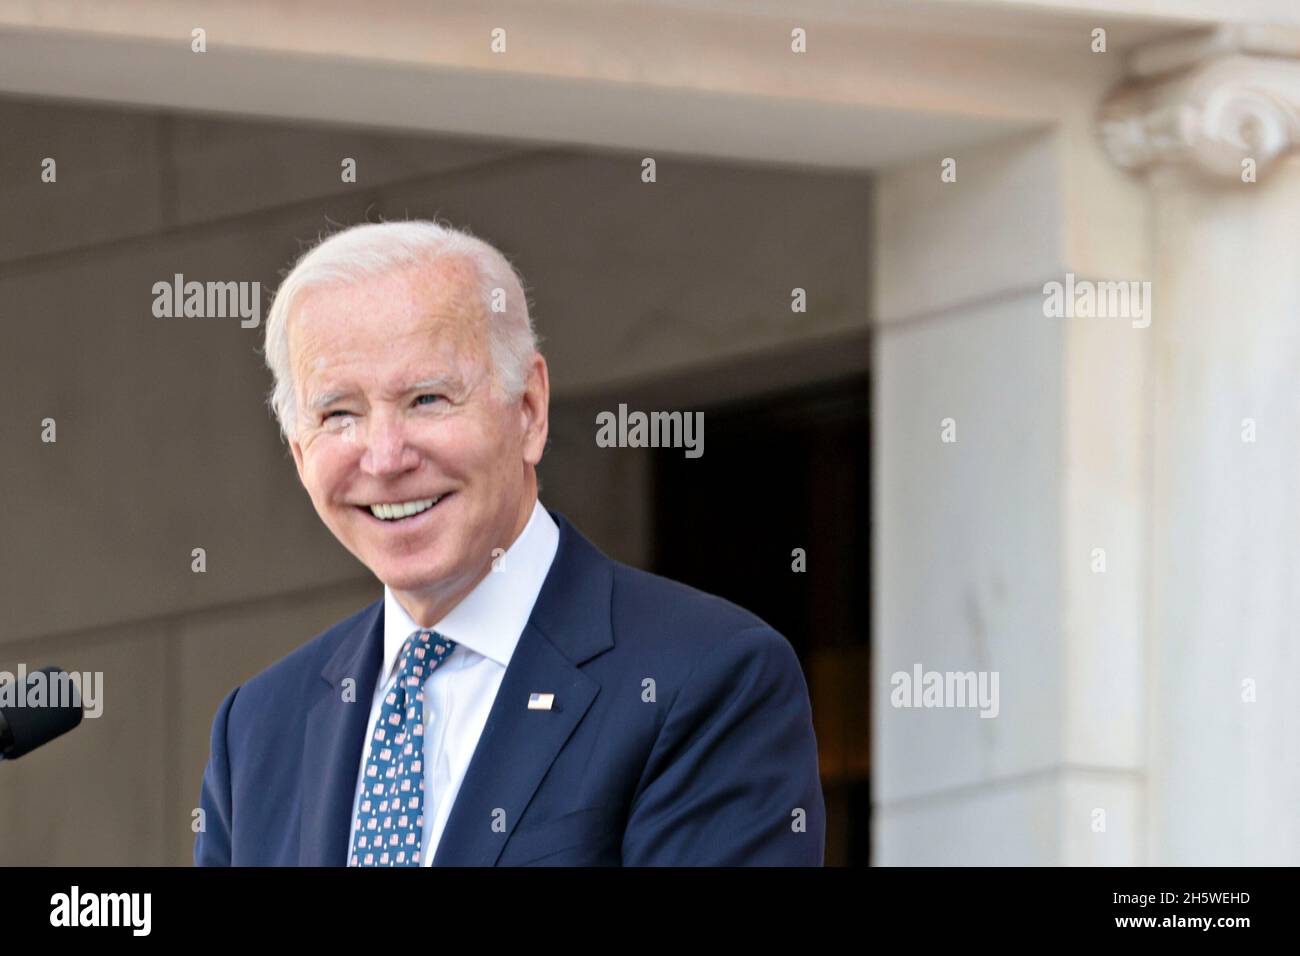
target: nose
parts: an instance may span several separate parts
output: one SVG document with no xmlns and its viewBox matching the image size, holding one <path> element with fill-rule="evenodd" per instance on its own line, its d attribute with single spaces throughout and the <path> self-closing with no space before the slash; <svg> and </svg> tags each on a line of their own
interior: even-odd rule
<svg viewBox="0 0 1300 956">
<path fill-rule="evenodd" d="M 403 423 L 392 416 L 377 414 L 370 418 L 365 429 L 365 449 L 360 462 L 361 471 L 378 478 L 388 478 L 402 474 L 417 467 L 419 463 L 419 456 L 415 449 L 408 444 Z"/>
</svg>

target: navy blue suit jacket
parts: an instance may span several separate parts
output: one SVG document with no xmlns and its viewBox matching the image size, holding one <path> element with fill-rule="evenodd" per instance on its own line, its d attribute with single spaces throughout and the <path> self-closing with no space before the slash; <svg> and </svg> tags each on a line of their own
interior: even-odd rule
<svg viewBox="0 0 1300 956">
<path fill-rule="evenodd" d="M 433 858 L 434 866 L 550 865 L 823 865 L 825 813 L 808 691 L 790 642 L 760 619 L 730 602 L 609 559 L 558 513 L 551 512 L 561 532 L 556 556 L 510 662 Z M 197 865 L 346 865 L 352 808 L 373 691 L 382 661 L 383 599 L 321 634 L 229 693 L 216 711 L 200 798 L 205 823 L 193 847 Z M 552 710 L 528 710 L 532 692 L 555 693 Z M 345 678 L 355 679 L 354 701 L 345 700 Z"/>
</svg>

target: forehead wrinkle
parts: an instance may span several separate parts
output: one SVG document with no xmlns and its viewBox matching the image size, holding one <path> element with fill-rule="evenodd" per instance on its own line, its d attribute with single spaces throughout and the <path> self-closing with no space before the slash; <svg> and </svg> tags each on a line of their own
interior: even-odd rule
<svg viewBox="0 0 1300 956">
<path fill-rule="evenodd" d="M 405 285 L 409 294 L 392 297 L 373 287 L 360 291 L 364 298 L 381 300 L 389 311 L 389 319 L 406 327 L 377 333 L 393 341 L 408 342 L 413 339 L 426 338 L 439 364 L 450 363 L 460 372 L 436 376 L 424 386 L 441 385 L 469 389 L 470 365 L 476 381 L 489 373 L 492 360 L 487 326 L 490 321 L 479 299 L 470 265 L 458 263 L 448 270 L 446 261 L 437 268 L 415 266 L 380 277 L 378 285 L 394 280 Z M 298 307 L 288 329 L 291 354 L 295 352 L 303 386 L 332 366 L 346 365 L 361 359 L 363 350 L 374 341 L 375 332 L 350 321 L 335 325 L 335 333 L 321 335 L 320 325 L 310 320 L 323 309 L 337 319 L 340 315 L 327 305 L 334 292 L 351 293 L 357 286 L 345 286 L 341 289 L 315 288 Z M 313 409 L 354 392 L 353 388 L 329 388 L 327 383 L 311 402 Z M 353 333 L 369 334 L 360 349 Z M 407 389 L 419 387 L 417 382 Z"/>
<path fill-rule="evenodd" d="M 401 306 L 407 313 L 420 321 L 431 319 L 438 320 L 440 324 L 454 322 L 456 326 L 473 330 L 485 313 L 478 284 L 478 272 L 472 261 L 463 255 L 454 255 L 434 262 L 413 262 L 385 274 L 385 278 L 404 288 Z"/>
</svg>

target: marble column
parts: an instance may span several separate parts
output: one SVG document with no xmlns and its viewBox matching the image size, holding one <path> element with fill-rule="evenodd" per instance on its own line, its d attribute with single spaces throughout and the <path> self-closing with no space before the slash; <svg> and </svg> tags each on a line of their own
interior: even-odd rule
<svg viewBox="0 0 1300 956">
<path fill-rule="evenodd" d="M 1300 30 L 1226 27 L 1210 34 L 1140 49 L 1131 59 L 1128 81 L 1103 106 L 1100 133 L 1112 160 L 1143 178 L 1150 201 L 1153 314 L 1148 395 L 1150 473 L 1146 520 L 1146 858 L 1152 864 L 1295 864 L 1300 862 L 1300 437 Z"/>
</svg>

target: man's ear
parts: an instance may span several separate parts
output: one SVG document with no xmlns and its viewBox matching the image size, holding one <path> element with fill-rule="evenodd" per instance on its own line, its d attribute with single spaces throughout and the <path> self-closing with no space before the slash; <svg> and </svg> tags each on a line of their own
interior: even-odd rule
<svg viewBox="0 0 1300 956">
<path fill-rule="evenodd" d="M 527 463 L 536 466 L 542 458 L 548 434 L 549 382 L 548 371 L 545 359 L 539 352 L 535 352 L 530 363 L 528 379 L 525 391 L 520 401 L 521 424 L 524 430 L 523 440 L 524 458 Z"/>
<path fill-rule="evenodd" d="M 301 446 L 298 442 L 291 440 L 289 443 L 295 462 L 300 482 L 305 486 L 304 473 L 304 460 Z"/>
</svg>

